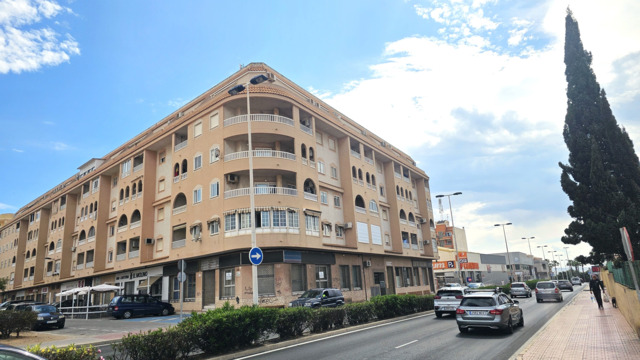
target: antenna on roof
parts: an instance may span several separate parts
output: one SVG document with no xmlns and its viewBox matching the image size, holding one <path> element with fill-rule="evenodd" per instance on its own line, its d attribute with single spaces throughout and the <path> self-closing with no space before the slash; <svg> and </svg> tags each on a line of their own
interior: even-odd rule
<svg viewBox="0 0 640 360">
<path fill-rule="evenodd" d="M 444 216 L 445 218 L 444 213 L 442 201 L 442 198 L 438 198 L 439 206 L 440 219 L 445 221 Z"/>
</svg>

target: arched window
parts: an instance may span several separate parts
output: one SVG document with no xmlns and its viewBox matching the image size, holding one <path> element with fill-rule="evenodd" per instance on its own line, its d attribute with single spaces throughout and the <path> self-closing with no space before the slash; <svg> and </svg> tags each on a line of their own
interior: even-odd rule
<svg viewBox="0 0 640 360">
<path fill-rule="evenodd" d="M 36 251 L 35 247 L 32 251 L 32 257 L 35 257 L 36 255 Z"/>
<path fill-rule="evenodd" d="M 142 191 L 142 180 L 139 180 L 138 183 L 138 192 L 141 193 Z"/>
<path fill-rule="evenodd" d="M 369 172 L 366 172 L 366 180 L 367 184 L 370 184 L 371 183 L 370 179 L 370 175 Z"/>
<path fill-rule="evenodd" d="M 398 189 L 400 189 L 398 185 L 396 185 L 396 192 L 398 197 L 400 194 L 400 190 Z"/>
<path fill-rule="evenodd" d="M 376 213 L 378 212 L 378 208 L 377 203 L 373 200 L 371 200 L 369 204 L 369 210 Z"/>
<path fill-rule="evenodd" d="M 94 209 L 93 207 L 93 203 L 91 203 L 89 207 L 89 213 L 93 213 Z"/>
<path fill-rule="evenodd" d="M 313 147 L 309 147 L 309 159 L 310 161 L 314 161 L 315 159 L 314 155 L 314 151 Z"/>
<path fill-rule="evenodd" d="M 306 179 L 304 183 L 304 187 L 303 188 L 305 193 L 314 194 L 316 194 L 316 187 L 314 182 L 310 179 Z"/>
<path fill-rule="evenodd" d="M 28 259 L 30 258 L 30 252 L 28 249 L 25 255 L 25 258 Z"/>
<path fill-rule="evenodd" d="M 307 153 L 306 146 L 307 145 L 303 144 L 301 146 L 301 154 L 302 158 L 307 158 Z"/>
<path fill-rule="evenodd" d="M 49 245 L 49 250 L 50 252 L 55 250 L 55 246 L 54 242 L 51 242 Z"/>
<path fill-rule="evenodd" d="M 126 215 L 122 215 L 119 220 L 118 223 L 118 227 L 124 227 L 128 225 L 128 220 Z"/>
<path fill-rule="evenodd" d="M 84 217 L 84 208 L 81 208 L 81 217 Z"/>
<path fill-rule="evenodd" d="M 188 162 L 185 158 L 182 162 L 182 166 L 181 173 L 183 174 L 187 172 L 187 168 Z"/>
<path fill-rule="evenodd" d="M 128 199 L 130 194 L 130 189 L 128 185 L 125 189 L 125 199 Z"/>
<path fill-rule="evenodd" d="M 89 230 L 88 233 L 88 238 L 92 238 L 95 237 L 96 233 L 95 235 L 95 227 L 92 226 Z"/>
<path fill-rule="evenodd" d="M 357 177 L 357 171 L 355 166 L 352 166 L 352 176 L 355 180 Z"/>
<path fill-rule="evenodd" d="M 134 182 L 132 186 L 132 195 L 136 195 L 137 191 L 137 184 Z"/>
<path fill-rule="evenodd" d="M 86 232 L 83 230 L 82 230 L 79 235 L 79 241 L 83 241 L 86 240 Z"/>
<path fill-rule="evenodd" d="M 358 169 L 358 178 L 359 180 L 363 180 L 363 173 L 361 169 Z"/>
<path fill-rule="evenodd" d="M 122 201 L 124 198 L 124 189 L 121 189 L 120 192 L 119 200 Z"/>
<path fill-rule="evenodd" d="M 174 167 L 174 177 L 176 177 L 180 175 L 180 167 L 178 163 L 176 163 Z"/>
<path fill-rule="evenodd" d="M 16 262 L 16 256 L 13 256 L 12 260 L 12 264 L 15 264 Z"/>
<path fill-rule="evenodd" d="M 61 220 L 63 220 L 61 222 L 62 226 L 64 226 L 65 220 L 65 219 L 63 216 Z"/>
<path fill-rule="evenodd" d="M 404 199 L 405 195 L 404 188 L 401 187 L 400 190 L 401 194 L 401 198 L 402 196 Z"/>
<path fill-rule="evenodd" d="M 363 197 L 359 195 L 357 195 L 355 199 L 355 206 L 361 208 L 365 209 L 365 203 Z"/>
<path fill-rule="evenodd" d="M 141 218 L 140 210 L 135 209 L 131 216 L 131 221 L 132 225 L 134 223 L 140 222 Z"/>
<path fill-rule="evenodd" d="M 399 216 L 401 220 L 405 220 L 406 222 L 407 218 L 405 211 L 402 208 L 399 213 Z"/>
<path fill-rule="evenodd" d="M 415 223 L 415 218 L 413 214 L 413 213 L 410 212 L 408 218 L 409 222 Z"/>
<path fill-rule="evenodd" d="M 373 186 L 376 186 L 376 180 L 375 175 L 372 174 L 371 177 L 371 182 Z"/>
<path fill-rule="evenodd" d="M 408 190 L 407 189 L 408 196 L 411 201 L 412 199 L 412 192 Z"/>
<path fill-rule="evenodd" d="M 173 206 L 173 210 L 174 209 L 187 205 L 187 201 L 186 197 L 183 193 L 179 193 L 174 200 Z"/>
</svg>

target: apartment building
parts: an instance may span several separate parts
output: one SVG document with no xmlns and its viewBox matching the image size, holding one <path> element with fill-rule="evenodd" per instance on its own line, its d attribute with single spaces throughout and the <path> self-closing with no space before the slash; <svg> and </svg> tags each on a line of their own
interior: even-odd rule
<svg viewBox="0 0 640 360">
<path fill-rule="evenodd" d="M 439 247 L 451 249 L 455 249 L 456 243 L 458 251 L 468 251 L 467 241 L 466 234 L 466 230 L 463 228 L 454 227 L 450 226 L 448 220 L 441 220 L 436 223 L 436 240 Z M 454 240 L 454 234 L 455 236 L 455 243 Z"/>
<path fill-rule="evenodd" d="M 261 62 L 253 62 L 103 157 L 90 159 L 71 177 L 23 207 L 0 228 L 0 276 L 10 279 L 4 298 L 55 301 L 55 294 L 75 287 L 108 283 L 123 287 L 122 293 L 148 293 L 162 300 L 176 302 L 184 299 L 184 310 L 202 310 L 228 301 L 235 305 L 252 304 L 252 267 L 248 255 L 253 237 L 265 256 L 257 268 L 259 303 L 264 306 L 283 306 L 307 289 L 318 287 L 341 287 L 347 301 L 362 301 L 379 294 L 426 294 L 434 290 L 432 261 L 438 258 L 428 175 L 407 155 Z M 185 277 L 182 292 L 177 261 L 186 260 Z M 234 96 L 228 91 L 241 83 L 250 88 L 250 98 L 245 90 Z M 267 80 L 255 85 L 248 81 L 263 74 Z"/>
</svg>

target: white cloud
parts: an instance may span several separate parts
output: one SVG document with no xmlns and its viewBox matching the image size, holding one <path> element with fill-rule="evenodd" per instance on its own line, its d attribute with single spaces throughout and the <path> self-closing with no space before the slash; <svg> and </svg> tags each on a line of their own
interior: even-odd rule
<svg viewBox="0 0 640 360">
<path fill-rule="evenodd" d="M 167 105 L 174 108 L 178 108 L 184 105 L 187 101 L 181 98 L 175 98 L 177 99 L 172 99 L 168 101 L 167 100 Z"/>
<path fill-rule="evenodd" d="M 12 210 L 17 210 L 17 208 L 13 206 L 7 204 L 1 203 L 0 204 L 0 210 L 5 211 L 9 210 L 14 211 Z"/>
<path fill-rule="evenodd" d="M 22 153 L 25 151 L 20 149 L 14 148 L 12 148 L 11 151 L 18 153 Z"/>
<path fill-rule="evenodd" d="M 56 16 L 65 10 L 71 14 L 71 10 L 64 8 L 54 1 L 40 0 L 1 0 L 0 5 L 0 54 L 0 73 L 5 74 L 11 72 L 18 73 L 37 70 L 44 66 L 53 66 L 69 61 L 71 56 L 80 54 L 79 44 L 68 33 L 62 36 L 50 27 L 40 23 Z M 39 24 L 39 28 L 32 27 Z"/>
<path fill-rule="evenodd" d="M 60 142 L 53 142 L 51 145 L 52 149 L 56 151 L 62 151 L 70 149 L 71 147 L 67 144 Z"/>
</svg>

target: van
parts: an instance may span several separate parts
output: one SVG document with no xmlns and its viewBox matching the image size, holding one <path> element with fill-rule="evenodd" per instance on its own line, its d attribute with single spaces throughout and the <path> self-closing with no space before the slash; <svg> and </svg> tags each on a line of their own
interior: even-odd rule
<svg viewBox="0 0 640 360">
<path fill-rule="evenodd" d="M 158 315 L 167 316 L 175 313 L 174 307 L 170 304 L 165 302 L 162 302 L 146 294 L 139 294 L 137 295 L 122 295 L 114 297 L 109 304 L 107 312 L 110 315 L 118 319 L 121 318 L 129 319 L 133 316 L 142 315 Z"/>
</svg>

